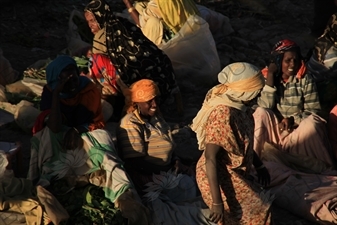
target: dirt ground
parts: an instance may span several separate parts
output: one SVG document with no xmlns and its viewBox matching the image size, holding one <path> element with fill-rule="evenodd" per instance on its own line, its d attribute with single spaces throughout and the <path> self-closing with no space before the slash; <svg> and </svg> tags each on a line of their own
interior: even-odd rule
<svg viewBox="0 0 337 225">
<path fill-rule="evenodd" d="M 60 0 L 56 1 L 48 0 L 0 0 L 0 48 L 2 48 L 5 56 L 11 63 L 13 67 L 22 74 L 25 69 L 38 60 L 49 58 L 53 58 L 61 51 L 67 47 L 67 40 L 65 35 L 67 31 L 70 12 L 74 9 L 82 10 L 86 2 L 81 0 Z M 231 18 L 253 18 L 259 22 L 252 25 L 251 29 L 257 31 L 266 23 L 282 23 L 292 31 L 298 29 L 308 32 L 312 23 L 313 15 L 313 5 L 312 1 L 283 0 L 283 2 L 291 2 L 301 8 L 303 17 L 297 20 L 302 23 L 296 24 L 294 20 L 296 12 L 286 12 L 276 7 L 283 7 L 275 1 L 243 0 L 238 1 L 222 0 L 217 0 L 211 1 L 201 0 L 201 3 Z M 22 132 L 16 125 L 12 123 L 0 126 L 0 141 L 7 141 L 12 142 L 21 141 L 23 148 L 23 159 L 22 170 L 20 176 L 24 177 L 28 169 L 30 141 L 30 135 Z M 282 225 L 290 224 L 299 225 L 307 225 L 316 224 L 304 220 L 293 215 L 279 208 L 275 207 L 277 224 Z M 124 3 L 120 0 L 115 5 L 117 9 Z M 267 54 L 269 52 L 264 52 L 260 55 Z"/>
</svg>

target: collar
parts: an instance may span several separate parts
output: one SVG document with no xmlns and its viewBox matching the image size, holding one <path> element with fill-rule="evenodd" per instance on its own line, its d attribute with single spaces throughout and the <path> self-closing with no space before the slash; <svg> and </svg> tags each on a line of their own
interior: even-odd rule
<svg viewBox="0 0 337 225">
<path fill-rule="evenodd" d="M 280 80 L 281 84 L 286 85 L 288 83 L 297 83 L 299 79 L 298 78 L 294 76 L 290 76 L 287 81 L 288 82 L 284 82 L 281 78 L 281 82 Z"/>
</svg>

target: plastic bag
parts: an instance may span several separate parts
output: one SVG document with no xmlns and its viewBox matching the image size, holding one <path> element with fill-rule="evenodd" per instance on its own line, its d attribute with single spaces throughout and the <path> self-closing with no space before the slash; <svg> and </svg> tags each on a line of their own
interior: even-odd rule
<svg viewBox="0 0 337 225">
<path fill-rule="evenodd" d="M 161 49 L 167 54 L 171 61 L 175 72 L 177 81 L 179 85 L 183 85 L 184 82 L 192 83 L 197 86 L 208 87 L 213 86 L 217 79 L 217 76 L 221 69 L 220 61 L 214 40 L 209 28 L 208 22 L 196 15 L 188 18 L 188 19 L 179 32 L 169 41 L 158 46 Z"/>
</svg>

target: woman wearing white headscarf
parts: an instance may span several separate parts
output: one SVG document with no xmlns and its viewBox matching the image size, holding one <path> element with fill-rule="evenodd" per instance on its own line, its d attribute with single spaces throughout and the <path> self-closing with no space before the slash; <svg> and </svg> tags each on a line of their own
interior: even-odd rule
<svg viewBox="0 0 337 225">
<path fill-rule="evenodd" d="M 253 150 L 254 128 L 253 110 L 250 106 L 252 100 L 256 99 L 264 85 L 264 79 L 259 69 L 253 65 L 242 62 L 238 62 L 226 66 L 218 75 L 219 84 L 212 88 L 206 95 L 202 108 L 194 119 L 191 127 L 196 133 L 200 150 L 205 150 L 198 162 L 196 171 L 197 175 L 197 182 L 203 198 L 205 202 L 211 210 L 210 221 L 220 224 L 232 225 L 237 224 L 250 224 L 261 225 L 270 223 L 270 215 L 269 211 L 271 200 L 263 201 L 259 196 L 261 189 L 249 176 L 249 172 L 253 164 L 258 174 L 258 180 L 263 185 L 269 184 L 270 178 L 268 171 L 264 166 L 259 158 Z"/>
</svg>

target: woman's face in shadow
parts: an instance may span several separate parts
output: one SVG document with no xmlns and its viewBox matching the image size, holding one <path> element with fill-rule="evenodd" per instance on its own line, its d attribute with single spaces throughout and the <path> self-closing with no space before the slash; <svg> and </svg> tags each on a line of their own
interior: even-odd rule
<svg viewBox="0 0 337 225">
<path fill-rule="evenodd" d="M 94 15 L 90 12 L 86 11 L 84 14 L 85 18 L 92 33 L 95 34 L 100 30 L 100 27 Z"/>
<path fill-rule="evenodd" d="M 68 79 L 64 86 L 62 90 L 62 93 L 69 94 L 73 93 L 77 91 L 79 86 L 79 77 L 78 72 L 75 66 L 74 65 L 70 65 L 65 68 L 64 68 L 59 76 L 60 82 L 62 82 L 62 80 Z"/>
</svg>

